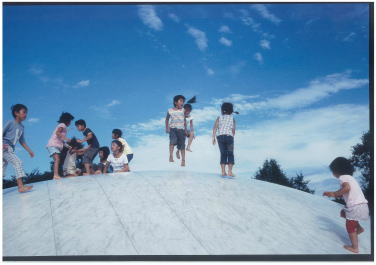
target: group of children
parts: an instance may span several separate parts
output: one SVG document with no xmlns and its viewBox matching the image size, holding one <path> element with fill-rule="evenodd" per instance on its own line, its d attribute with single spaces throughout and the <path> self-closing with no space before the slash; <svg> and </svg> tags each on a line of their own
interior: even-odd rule
<svg viewBox="0 0 376 265">
<path fill-rule="evenodd" d="M 63 150 L 67 150 L 63 165 L 64 177 L 81 175 L 98 174 L 110 172 L 123 172 L 130 171 L 129 164 L 133 157 L 133 152 L 127 142 L 123 139 L 121 130 L 115 128 L 112 132 L 111 154 L 107 146 L 100 147 L 98 140 L 93 131 L 87 128 L 84 120 L 76 120 L 75 127 L 84 134 L 84 139 L 67 138 L 67 129 L 74 118 L 70 113 L 63 112 L 60 117 L 57 126 L 54 130 L 47 144 L 47 149 L 50 155 L 54 160 L 54 179 L 60 179 L 59 167 Z M 348 250 L 355 253 L 359 253 L 358 236 L 365 229 L 359 225 L 359 221 L 368 219 L 369 214 L 368 203 L 356 179 L 352 176 L 354 169 L 350 161 L 342 157 L 338 157 L 329 166 L 332 173 L 341 182 L 341 189 L 334 192 L 324 192 L 322 196 L 335 197 L 343 197 L 346 203 L 345 208 L 341 211 L 340 216 L 346 219 L 346 229 L 352 244 L 343 246 Z M 173 98 L 173 107 L 168 110 L 165 122 L 166 128 L 166 133 L 169 133 L 169 161 L 173 162 L 174 147 L 177 146 L 176 156 L 181 160 L 181 166 L 185 166 L 185 139 L 190 138 L 186 151 L 191 151 L 190 147 L 195 136 L 193 124 L 193 119 L 191 115 L 192 108 L 191 104 L 196 102 L 195 96 L 185 104 L 185 96 L 178 95 Z M 32 187 L 23 184 L 22 177 L 26 177 L 21 161 L 14 152 L 16 143 L 20 143 L 32 158 L 35 155 L 26 143 L 24 136 L 24 127 L 21 122 L 27 118 L 27 107 L 21 104 L 16 104 L 11 107 L 12 114 L 15 119 L 6 123 L 3 130 L 3 176 L 5 176 L 5 170 L 8 163 L 12 164 L 15 170 L 18 189 L 20 193 L 29 191 Z M 220 153 L 220 164 L 223 176 L 227 175 L 233 177 L 232 169 L 234 164 L 234 139 L 236 124 L 233 115 L 234 111 L 232 103 L 224 102 L 221 107 L 221 114 L 216 120 L 213 128 L 212 143 L 218 142 Z M 98 164 L 91 164 L 98 152 L 100 160 Z M 82 160 L 83 168 L 77 167 L 77 160 Z M 87 146 L 83 147 L 83 142 L 87 142 Z M 226 164 L 229 169 L 226 173 Z"/>
</svg>

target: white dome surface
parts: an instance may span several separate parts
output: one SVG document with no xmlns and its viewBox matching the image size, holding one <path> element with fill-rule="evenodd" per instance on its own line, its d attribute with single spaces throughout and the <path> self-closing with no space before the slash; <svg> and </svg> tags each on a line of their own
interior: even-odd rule
<svg viewBox="0 0 376 265">
<path fill-rule="evenodd" d="M 345 219 L 338 217 L 342 206 L 324 198 L 281 186 L 244 177 L 226 179 L 214 174 L 179 171 L 142 171 L 137 172 L 87 176 L 35 183 L 32 192 L 21 194 L 14 188 L 3 190 L 3 256 L 53 256 L 76 255 L 216 255 L 239 254 L 251 255 L 296 254 L 351 254 L 342 247 L 350 243 L 345 226 Z M 359 236 L 360 254 L 371 254 L 370 220 L 361 223 L 366 231 Z"/>
</svg>

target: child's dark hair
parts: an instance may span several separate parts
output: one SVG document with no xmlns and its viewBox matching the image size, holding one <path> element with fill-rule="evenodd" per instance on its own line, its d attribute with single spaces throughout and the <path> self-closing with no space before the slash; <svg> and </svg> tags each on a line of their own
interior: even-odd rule
<svg viewBox="0 0 376 265">
<path fill-rule="evenodd" d="M 340 175 L 352 175 L 354 172 L 355 171 L 353 166 L 349 160 L 343 157 L 338 157 L 334 159 L 329 166 L 329 167 L 332 172 L 332 173 Z"/>
<path fill-rule="evenodd" d="M 69 141 L 69 146 L 70 146 L 74 149 L 81 149 L 83 148 L 83 144 L 76 141 L 78 140 L 74 137 Z"/>
<path fill-rule="evenodd" d="M 183 99 L 183 102 L 185 102 L 185 97 L 182 95 L 176 95 L 173 99 L 173 104 L 176 108 L 176 102 L 181 99 Z"/>
<path fill-rule="evenodd" d="M 59 123 L 63 123 L 68 126 L 68 122 L 69 123 L 74 119 L 74 115 L 73 117 L 70 113 L 66 112 L 62 112 L 62 113 L 58 121 Z"/>
<path fill-rule="evenodd" d="M 222 115 L 229 115 L 233 113 L 239 114 L 240 113 L 236 111 L 234 112 L 233 108 L 233 104 L 228 102 L 224 102 L 221 106 L 221 109 Z"/>
<path fill-rule="evenodd" d="M 122 131 L 119 129 L 113 129 L 112 134 L 115 134 L 118 138 L 122 136 Z"/>
<path fill-rule="evenodd" d="M 19 110 L 25 109 L 26 113 L 28 111 L 27 107 L 25 105 L 21 104 L 14 104 L 16 105 L 12 105 L 11 108 L 12 114 L 15 119 L 16 117 L 15 113 L 21 111 Z"/>
<path fill-rule="evenodd" d="M 75 123 L 75 126 L 82 125 L 86 128 L 86 123 L 83 119 L 79 119 L 81 120 L 77 120 Z"/>
<path fill-rule="evenodd" d="M 186 104 L 182 107 L 186 110 L 192 111 L 192 105 L 190 105 L 196 103 L 196 96 L 192 97 L 189 101 L 188 99 L 187 104 Z"/>
<path fill-rule="evenodd" d="M 123 147 L 122 143 L 118 140 L 113 140 L 112 143 L 114 143 L 120 147 L 120 150 L 118 151 L 123 152 L 124 147 Z"/>
<path fill-rule="evenodd" d="M 110 153 L 109 147 L 105 146 L 99 148 L 99 152 L 102 151 L 103 153 L 103 159 L 107 159 Z"/>
</svg>

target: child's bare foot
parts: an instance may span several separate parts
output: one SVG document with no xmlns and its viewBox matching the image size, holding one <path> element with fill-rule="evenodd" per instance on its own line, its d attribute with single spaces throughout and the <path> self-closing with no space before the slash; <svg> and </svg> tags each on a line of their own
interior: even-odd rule
<svg viewBox="0 0 376 265">
<path fill-rule="evenodd" d="M 53 175 L 53 179 L 58 180 L 56 179 L 60 179 L 62 178 L 58 175 L 54 176 Z"/>
<path fill-rule="evenodd" d="M 228 175 L 227 174 L 226 172 L 222 172 L 221 176 L 223 177 Z"/>
<path fill-rule="evenodd" d="M 183 167 L 185 167 L 185 160 L 182 160 L 181 165 Z"/>
<path fill-rule="evenodd" d="M 177 150 L 176 155 L 177 158 L 180 159 L 180 155 L 179 150 Z"/>
<path fill-rule="evenodd" d="M 188 146 L 186 150 L 188 150 L 186 151 L 192 152 L 192 151 Z"/>
<path fill-rule="evenodd" d="M 364 228 L 361 227 L 357 229 L 357 233 L 358 235 L 362 233 L 363 231 L 364 233 Z"/>
<path fill-rule="evenodd" d="M 31 190 L 33 186 L 32 185 L 30 186 L 24 186 L 18 187 L 18 191 L 21 193 L 27 192 L 27 191 Z"/>
<path fill-rule="evenodd" d="M 171 155 L 169 158 L 169 162 L 174 162 L 173 157 Z"/>
<path fill-rule="evenodd" d="M 348 250 L 354 253 L 359 253 L 359 252 L 358 248 L 354 248 L 354 247 L 348 245 L 344 245 L 343 247 Z"/>
</svg>

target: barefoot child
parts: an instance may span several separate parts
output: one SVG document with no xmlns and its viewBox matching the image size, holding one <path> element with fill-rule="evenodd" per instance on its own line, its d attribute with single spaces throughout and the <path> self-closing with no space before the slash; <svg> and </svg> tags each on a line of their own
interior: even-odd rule
<svg viewBox="0 0 376 265">
<path fill-rule="evenodd" d="M 83 148 L 82 144 L 77 142 L 76 138 L 72 138 L 69 143 L 69 149 L 66 155 L 63 166 L 63 171 L 64 177 L 74 177 L 80 175 L 81 171 L 81 170 L 76 167 L 76 165 L 77 155 L 81 155 L 84 153 L 77 151 Z"/>
<path fill-rule="evenodd" d="M 128 156 L 127 157 L 129 163 L 133 158 L 134 155 L 132 150 L 131 148 L 124 138 L 121 138 L 122 134 L 122 131 L 119 129 L 114 129 L 112 132 L 112 139 L 117 140 L 119 140 L 122 144 L 124 149 L 124 153 Z"/>
<path fill-rule="evenodd" d="M 108 167 L 111 165 L 113 168 L 113 172 L 126 172 L 130 171 L 129 169 L 127 156 L 126 155 L 123 151 L 123 146 L 121 142 L 117 140 L 113 140 L 111 146 L 112 154 L 108 155 L 107 162 L 104 169 L 104 173 L 107 173 Z"/>
<path fill-rule="evenodd" d="M 83 162 L 85 169 L 86 173 L 82 174 L 85 175 L 89 175 L 94 173 L 92 169 L 92 162 L 96 155 L 97 155 L 99 148 L 99 143 L 96 136 L 95 135 L 90 129 L 86 127 L 86 123 L 84 120 L 80 119 L 75 122 L 75 126 L 77 127 L 78 131 L 82 131 L 85 138 L 81 140 L 76 141 L 80 143 L 87 142 L 88 146 L 84 148 L 77 151 L 83 151 Z"/>
<path fill-rule="evenodd" d="M 344 248 L 352 252 L 357 253 L 359 252 L 358 241 L 358 234 L 362 233 L 364 230 L 359 223 L 360 220 L 367 220 L 369 215 L 368 202 L 365 198 L 363 193 L 356 179 L 352 176 L 354 169 L 349 160 L 343 157 L 336 157 L 329 166 L 333 176 L 339 179 L 342 188 L 334 192 L 324 192 L 322 196 L 335 197 L 340 197 L 342 196 L 346 203 L 346 207 L 340 211 L 340 216 L 346 219 L 346 228 L 352 245 L 344 245 Z"/>
<path fill-rule="evenodd" d="M 17 157 L 14 151 L 17 140 L 22 145 L 25 150 L 29 153 L 30 157 L 34 157 L 34 153 L 32 151 L 28 146 L 24 138 L 24 127 L 22 123 L 27 117 L 27 107 L 22 104 L 16 104 L 11 107 L 12 114 L 15 119 L 7 122 L 3 129 L 3 178 L 5 175 L 7 163 L 11 163 L 15 170 L 18 189 L 19 193 L 26 192 L 31 190 L 33 186 L 28 186 L 24 185 L 21 178 L 26 176 L 26 175 L 23 169 L 22 161 Z"/>
<path fill-rule="evenodd" d="M 47 145 L 47 149 L 50 155 L 50 157 L 53 157 L 54 161 L 53 179 L 59 179 L 61 178 L 59 174 L 60 155 L 62 150 L 64 146 L 64 141 L 69 141 L 69 138 L 66 137 L 67 131 L 67 129 L 74 118 L 70 113 L 64 112 L 63 112 L 60 117 L 58 123 L 59 123 L 55 129 L 54 130 L 49 140 Z"/>
<path fill-rule="evenodd" d="M 108 155 L 109 157 L 110 152 L 109 148 L 106 146 L 102 147 L 100 147 L 99 150 L 98 154 L 100 159 L 100 161 L 98 164 L 94 164 L 94 168 L 95 174 L 101 174 L 105 173 L 104 170 L 107 161 Z M 112 167 L 110 166 L 107 171 L 110 173 L 114 172 L 113 171 Z"/>
<path fill-rule="evenodd" d="M 192 105 L 188 103 L 184 105 L 184 113 L 186 122 L 186 128 L 188 140 L 188 144 L 186 150 L 190 152 L 192 152 L 192 150 L 190 149 L 192 142 L 195 137 L 194 130 L 193 122 L 193 118 L 191 114 L 192 109 Z"/>
<path fill-rule="evenodd" d="M 232 115 L 233 111 L 233 104 L 225 102 L 221 107 L 221 113 L 222 115 L 217 118 L 214 125 L 213 129 L 212 140 L 213 145 L 215 145 L 217 139 L 221 155 L 220 162 L 222 172 L 222 176 L 227 176 L 234 177 L 232 170 L 234 163 L 234 138 L 236 126 L 235 120 Z M 226 164 L 228 167 L 228 175 L 226 172 Z"/>
</svg>

